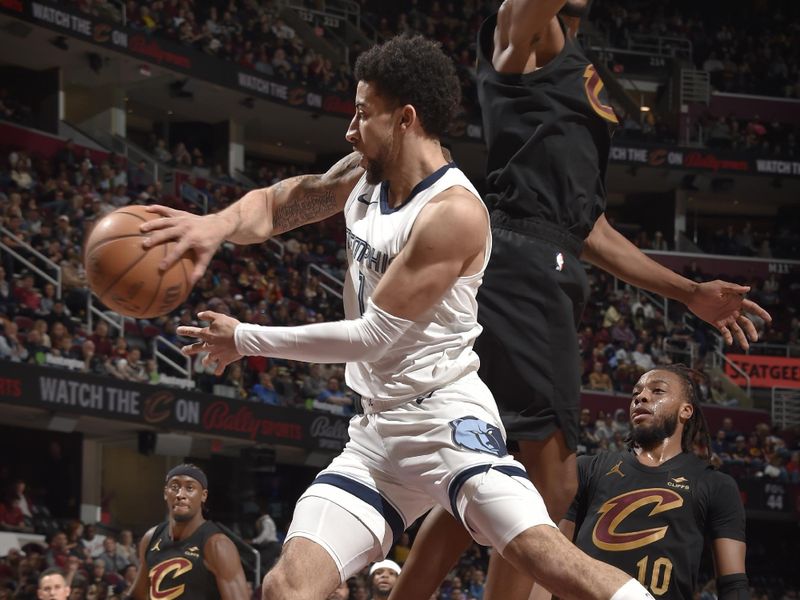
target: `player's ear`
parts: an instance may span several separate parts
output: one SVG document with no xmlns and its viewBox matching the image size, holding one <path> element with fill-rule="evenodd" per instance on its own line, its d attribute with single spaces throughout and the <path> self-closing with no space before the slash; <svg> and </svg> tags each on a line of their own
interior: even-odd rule
<svg viewBox="0 0 800 600">
<path fill-rule="evenodd" d="M 411 104 L 407 104 L 400 108 L 400 127 L 402 130 L 406 130 L 410 129 L 417 120 L 417 116 L 415 108 Z"/>
<path fill-rule="evenodd" d="M 688 422 L 692 417 L 694 412 L 694 408 L 693 404 L 686 402 L 687 403 L 682 403 L 681 407 L 679 411 L 679 417 L 683 423 Z"/>
<path fill-rule="evenodd" d="M 204 488 L 201 496 L 201 500 L 203 503 L 206 502 L 208 495 L 208 490 Z"/>
</svg>

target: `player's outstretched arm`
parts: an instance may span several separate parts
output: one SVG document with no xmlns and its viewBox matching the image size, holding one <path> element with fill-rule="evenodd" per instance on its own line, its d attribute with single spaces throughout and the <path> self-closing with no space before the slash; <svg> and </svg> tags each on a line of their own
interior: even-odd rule
<svg viewBox="0 0 800 600">
<path fill-rule="evenodd" d="M 140 542 L 138 551 L 139 557 L 139 566 L 136 577 L 130 589 L 126 591 L 126 597 L 135 600 L 147 600 L 149 596 L 148 592 L 149 584 L 148 579 L 149 575 L 145 559 L 145 555 L 153 534 L 156 528 L 154 527 L 145 533 Z"/>
<path fill-rule="evenodd" d="M 232 541 L 223 534 L 215 534 L 208 539 L 205 546 L 205 561 L 210 571 L 215 575 L 217 586 L 222 600 L 249 600 L 250 596 L 248 592 L 247 585 L 240 559 L 239 553 Z"/>
<path fill-rule="evenodd" d="M 551 58 L 560 52 L 564 44 L 564 37 L 560 26 L 555 19 L 556 15 L 565 4 L 565 0 L 505 0 L 499 8 L 494 38 L 494 51 L 492 59 L 493 66 L 497 71 L 505 73 L 524 73 L 542 66 Z"/>
<path fill-rule="evenodd" d="M 177 333 L 200 341 L 183 348 L 184 353 L 191 355 L 208 352 L 203 364 L 217 364 L 216 373 L 221 374 L 226 365 L 246 355 L 257 355 L 316 363 L 334 363 L 378 360 L 414 322 L 437 302 L 458 278 L 471 270 L 478 272 L 483 260 L 488 230 L 488 219 L 484 208 L 477 198 L 459 188 L 454 188 L 426 206 L 418 217 L 406 246 L 391 263 L 360 318 L 328 323 L 321 323 L 292 327 L 266 327 L 241 323 L 231 317 L 208 311 L 197 316 L 211 324 L 204 328 L 185 326 L 178 328 Z"/>
<path fill-rule="evenodd" d="M 271 237 L 306 224 L 322 220 L 342 210 L 349 194 L 363 173 L 363 169 L 357 165 L 362 155 L 352 152 L 323 174 L 302 175 L 281 181 L 269 187 L 249 192 L 236 202 L 218 213 L 200 216 L 160 205 L 149 206 L 148 210 L 164 217 L 141 224 L 140 231 L 151 234 L 142 244 L 146 248 L 172 241 L 177 243 L 159 264 L 159 269 L 166 270 L 186 252 L 193 249 L 197 257 L 196 266 L 191 276 L 192 285 L 200 279 L 219 246 L 226 240 L 238 244 L 260 243 Z"/>
<path fill-rule="evenodd" d="M 728 345 L 732 344 L 735 339 L 743 349 L 749 348 L 748 340 L 755 342 L 758 338 L 757 330 L 745 313 L 755 314 L 768 323 L 772 316 L 755 302 L 745 299 L 743 295 L 750 291 L 748 287 L 718 280 L 698 284 L 680 275 L 649 258 L 607 222 L 605 215 L 600 215 L 583 247 L 581 258 L 603 269 L 630 284 L 684 303 L 693 313 L 719 330 Z"/>
</svg>

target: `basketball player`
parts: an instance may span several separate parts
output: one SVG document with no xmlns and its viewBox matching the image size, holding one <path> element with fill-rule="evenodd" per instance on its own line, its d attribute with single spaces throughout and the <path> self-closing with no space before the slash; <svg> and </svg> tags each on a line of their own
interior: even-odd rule
<svg viewBox="0 0 800 600">
<path fill-rule="evenodd" d="M 184 349 L 190 355 L 205 352 L 218 373 L 245 354 L 321 363 L 347 362 L 347 384 L 361 395 L 364 415 L 350 420 L 348 446 L 317 478 L 298 501 L 282 555 L 263 583 L 264 600 L 320 600 L 371 561 L 382 559 L 405 528 L 436 504 L 448 508 L 483 544 L 492 545 L 518 568 L 535 574 L 566 599 L 652 598 L 640 584 L 616 569 L 587 557 L 554 528 L 540 497 L 519 464 L 506 451 L 502 426 L 490 392 L 477 376 L 478 360 L 471 347 L 479 332 L 475 298 L 491 249 L 488 213 L 468 178 L 444 158 L 439 140 L 459 102 L 459 85 L 453 64 L 434 43 L 421 37 L 397 37 L 360 55 L 356 65 L 356 113 L 345 136 L 356 151 L 323 175 L 301 176 L 249 194 L 217 215 L 198 217 L 161 207 L 151 209 L 167 218 L 150 221 L 151 243 L 177 240 L 172 259 L 192 247 L 205 262 L 223 239 L 239 243 L 262 242 L 269 236 L 343 210 L 346 218 L 349 267 L 345 285 L 345 320 L 294 327 L 260 327 L 212 311 L 199 314 L 209 327 L 181 327 L 177 333 L 201 340 Z"/>
<path fill-rule="evenodd" d="M 55 568 L 49 568 L 41 573 L 38 580 L 37 597 L 40 600 L 67 600 L 71 594 L 71 589 L 67 582 L 61 569 Z"/>
<path fill-rule="evenodd" d="M 139 552 L 141 566 L 130 591 L 130 596 L 136 600 L 167 598 L 230 600 L 249 600 L 249 594 L 238 551 L 230 539 L 211 521 L 207 521 L 203 515 L 203 505 L 208 495 L 208 482 L 204 472 L 193 464 L 181 464 L 170 470 L 166 477 L 164 496 L 168 512 L 168 520 L 150 529 L 141 540 Z"/>
<path fill-rule="evenodd" d="M 753 302 L 742 298 L 749 288 L 719 281 L 696 284 L 648 258 L 608 224 L 604 212 L 606 203 L 605 174 L 613 129 L 617 122 L 598 74 L 573 39 L 586 0 L 505 0 L 496 14 L 486 19 L 479 32 L 477 74 L 485 137 L 488 148 L 486 201 L 491 211 L 493 251 L 478 298 L 480 322 L 484 330 L 474 346 L 481 359 L 480 375 L 495 397 L 513 450 L 541 493 L 551 517 L 557 521 L 564 515 L 577 489 L 575 451 L 577 446 L 581 371 L 576 330 L 590 290 L 581 260 L 587 261 L 630 283 L 684 303 L 698 316 L 718 328 L 728 344 L 735 338 L 744 348 L 758 336 L 745 311 L 753 312 L 769 322 L 769 315 Z M 470 542 L 470 535 L 444 510 L 435 509 L 422 526 L 391 599 L 428 598 Z M 485 596 L 489 600 L 527 600 L 533 583 L 494 554 L 491 559 Z"/>
<path fill-rule="evenodd" d="M 705 538 L 710 539 L 717 579 L 717 593 L 720 600 L 749 600 L 750 596 L 745 569 L 745 514 L 738 488 L 733 478 L 714 469 L 707 459 L 693 454 L 693 442 L 700 441 L 707 450 L 712 444 L 699 402 L 700 394 L 688 368 L 675 364 L 646 372 L 634 387 L 630 408 L 631 430 L 627 450 L 578 457 L 579 488 L 575 501 L 559 525 L 562 531 L 589 555 L 616 566 L 634 576 L 657 597 L 666 600 L 687 600 L 693 597 Z"/>
</svg>

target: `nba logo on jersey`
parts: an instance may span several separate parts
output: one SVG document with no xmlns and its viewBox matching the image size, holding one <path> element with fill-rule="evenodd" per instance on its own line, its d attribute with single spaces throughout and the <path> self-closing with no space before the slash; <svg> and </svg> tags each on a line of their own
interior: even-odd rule
<svg viewBox="0 0 800 600">
<path fill-rule="evenodd" d="M 555 269 L 559 272 L 563 270 L 564 262 L 563 254 L 560 251 L 556 256 L 556 265 Z"/>
<path fill-rule="evenodd" d="M 498 428 L 476 418 L 472 416 L 453 420 L 449 424 L 453 431 L 452 436 L 456 445 L 469 450 L 492 454 L 498 457 L 502 457 L 508 454 L 505 443 Z"/>
</svg>

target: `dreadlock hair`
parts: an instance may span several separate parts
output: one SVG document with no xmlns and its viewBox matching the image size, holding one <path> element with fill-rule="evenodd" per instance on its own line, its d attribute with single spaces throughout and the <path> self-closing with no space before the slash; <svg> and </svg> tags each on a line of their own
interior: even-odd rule
<svg viewBox="0 0 800 600">
<path fill-rule="evenodd" d="M 681 440 L 681 448 L 683 452 L 693 453 L 695 443 L 701 446 L 704 452 L 700 457 L 710 460 L 711 456 L 711 437 L 706 419 L 702 411 L 700 402 L 702 395 L 696 377 L 701 375 L 698 371 L 680 363 L 656 367 L 652 370 L 670 372 L 680 377 L 686 401 L 692 405 L 693 413 L 689 420 L 685 423 Z M 632 434 L 629 434 L 625 442 L 630 449 L 633 445 Z"/>
</svg>

